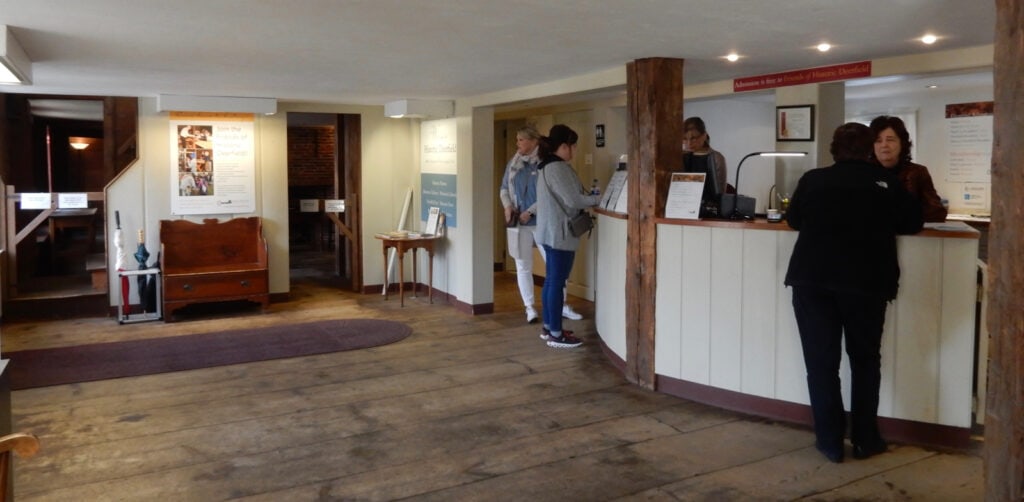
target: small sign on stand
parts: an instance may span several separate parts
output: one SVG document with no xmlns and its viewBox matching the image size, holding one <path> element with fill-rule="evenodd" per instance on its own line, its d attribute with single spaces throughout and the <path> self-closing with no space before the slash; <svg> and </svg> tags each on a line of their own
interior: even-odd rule
<svg viewBox="0 0 1024 502">
<path fill-rule="evenodd" d="M 671 182 L 665 209 L 666 218 L 691 219 L 699 219 L 701 200 L 706 173 L 672 173 Z"/>
</svg>

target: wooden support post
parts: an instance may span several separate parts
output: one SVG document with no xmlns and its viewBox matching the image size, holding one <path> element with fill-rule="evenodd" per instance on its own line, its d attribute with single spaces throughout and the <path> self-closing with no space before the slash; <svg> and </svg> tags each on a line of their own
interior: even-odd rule
<svg viewBox="0 0 1024 502">
<path fill-rule="evenodd" d="M 683 59 L 645 58 L 627 64 L 627 105 L 629 117 L 629 171 L 627 177 L 628 201 L 626 299 L 626 377 L 633 383 L 648 389 L 655 388 L 654 357 L 657 228 L 653 218 L 663 215 L 670 173 L 681 165 L 683 78 Z"/>
<path fill-rule="evenodd" d="M 1024 500 L 1024 346 L 1021 329 L 1024 324 L 1024 269 L 1021 265 L 1021 250 L 1024 246 L 1024 228 L 1020 221 L 1024 213 L 1024 144 L 1020 140 L 1024 135 L 1024 82 L 1021 78 L 1024 73 L 1024 5 L 1021 0 L 997 0 L 994 66 L 994 136 L 992 166 L 992 221 L 989 239 L 989 309 L 987 315 L 990 338 L 989 349 L 987 407 L 985 418 L 984 469 L 986 480 L 985 500 L 998 501 Z"/>
</svg>

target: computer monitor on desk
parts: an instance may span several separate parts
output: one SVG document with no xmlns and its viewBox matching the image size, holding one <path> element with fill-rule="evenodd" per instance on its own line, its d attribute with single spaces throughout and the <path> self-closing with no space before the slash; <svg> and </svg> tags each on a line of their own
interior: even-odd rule
<svg viewBox="0 0 1024 502">
<path fill-rule="evenodd" d="M 719 206 L 722 195 L 716 169 L 710 168 L 710 155 L 695 155 L 691 153 L 686 153 L 683 159 L 683 172 L 697 173 L 701 173 L 705 174 L 705 178 L 701 200 L 700 218 L 714 218 L 720 216 Z"/>
</svg>

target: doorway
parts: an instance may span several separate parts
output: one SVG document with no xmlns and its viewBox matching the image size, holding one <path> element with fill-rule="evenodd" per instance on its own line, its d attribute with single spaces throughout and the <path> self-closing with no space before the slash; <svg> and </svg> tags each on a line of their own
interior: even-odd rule
<svg viewBox="0 0 1024 502">
<path fill-rule="evenodd" d="M 51 302 L 44 308 L 53 312 L 91 314 L 106 314 L 107 292 L 104 188 L 120 171 L 136 160 L 137 122 L 137 99 L 86 96 L 19 95 L 2 95 L 0 108 L 7 120 L 2 132 L 5 152 L 0 168 L 6 199 L 3 209 L 3 246 L 6 251 L 6 273 L 3 278 L 5 313 L 17 314 L 22 303 L 30 311 L 41 307 L 32 302 Z M 24 199 L 37 198 L 35 206 Z"/>
<path fill-rule="evenodd" d="M 360 116 L 351 114 L 289 113 L 287 119 L 288 157 L 288 191 L 290 274 L 292 280 L 310 280 L 357 292 L 362 291 L 359 196 L 361 189 Z M 337 210 L 338 201 L 344 201 L 344 210 Z"/>
</svg>

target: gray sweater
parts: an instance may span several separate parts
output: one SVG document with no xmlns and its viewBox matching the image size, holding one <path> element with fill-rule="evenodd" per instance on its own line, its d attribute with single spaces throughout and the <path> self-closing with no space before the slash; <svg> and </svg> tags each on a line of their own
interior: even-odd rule
<svg viewBox="0 0 1024 502">
<path fill-rule="evenodd" d="M 568 222 L 579 210 L 595 206 L 600 202 L 600 196 L 586 194 L 580 180 L 570 164 L 559 160 L 543 165 L 537 183 L 537 228 L 535 232 L 535 239 L 538 244 L 566 251 L 576 251 L 580 240 L 568 231 Z"/>
</svg>

